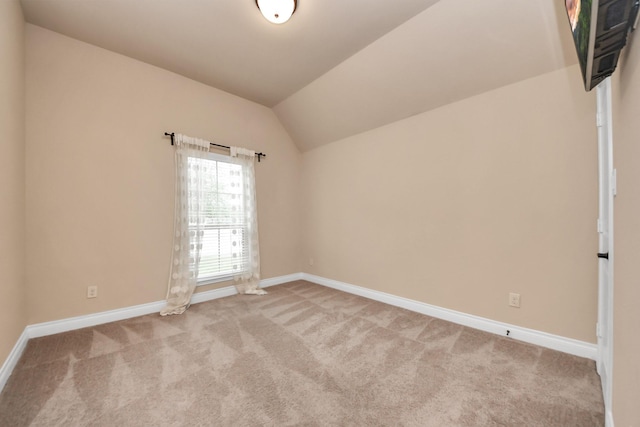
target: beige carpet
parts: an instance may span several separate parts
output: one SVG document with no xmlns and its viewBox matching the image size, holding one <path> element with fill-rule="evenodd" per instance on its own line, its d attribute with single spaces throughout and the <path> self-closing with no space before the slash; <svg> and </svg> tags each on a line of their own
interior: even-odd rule
<svg viewBox="0 0 640 427">
<path fill-rule="evenodd" d="M 192 306 L 185 315 L 166 318 L 152 315 L 31 340 L 0 397 L 0 425 L 7 426 L 354 426 L 603 426 L 603 403 L 594 362 L 460 326 L 306 282 L 299 281 L 270 288 L 267 296 L 235 296 Z"/>
</svg>

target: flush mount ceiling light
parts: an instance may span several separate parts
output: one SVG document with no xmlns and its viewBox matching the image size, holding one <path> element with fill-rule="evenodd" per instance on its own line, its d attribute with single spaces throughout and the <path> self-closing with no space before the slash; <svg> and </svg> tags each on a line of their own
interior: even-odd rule
<svg viewBox="0 0 640 427">
<path fill-rule="evenodd" d="M 273 23 L 280 24 L 287 22 L 295 11 L 297 7 L 297 0 L 256 0 L 256 4 L 264 17 L 264 18 Z"/>
</svg>

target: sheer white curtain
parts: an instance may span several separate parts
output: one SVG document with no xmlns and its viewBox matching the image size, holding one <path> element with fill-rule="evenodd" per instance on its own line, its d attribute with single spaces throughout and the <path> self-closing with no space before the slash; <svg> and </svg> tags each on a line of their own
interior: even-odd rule
<svg viewBox="0 0 640 427">
<path fill-rule="evenodd" d="M 198 271 L 204 231 L 204 213 L 205 205 L 202 195 L 203 179 L 196 169 L 200 167 L 199 163 L 189 162 L 189 158 L 206 158 L 211 144 L 204 140 L 177 134 L 174 136 L 176 177 L 175 188 L 175 212 L 173 246 L 169 283 L 167 295 L 167 304 L 160 314 L 164 316 L 183 313 L 188 307 L 198 279 Z"/>
<path fill-rule="evenodd" d="M 243 265 L 239 269 L 241 273 L 234 275 L 234 284 L 239 294 L 250 294 L 263 295 L 267 292 L 259 288 L 260 276 L 260 265 L 257 208 L 255 185 L 254 151 L 238 147 L 230 147 L 232 161 L 242 166 L 237 184 L 243 186 L 241 209 L 236 213 L 243 216 L 244 230 L 242 238 Z"/>
<path fill-rule="evenodd" d="M 174 233 L 170 274 L 167 296 L 167 304 L 160 314 L 164 316 L 183 313 L 190 305 L 191 298 L 198 281 L 202 249 L 205 242 L 205 233 L 208 204 L 207 192 L 212 190 L 207 181 L 209 172 L 207 164 L 215 162 L 192 161 L 195 159 L 209 159 L 210 142 L 176 133 L 174 140 L 176 150 L 175 157 L 176 168 Z M 235 262 L 232 268 L 240 273 L 233 274 L 234 285 L 239 293 L 262 295 L 267 293 L 259 288 L 260 276 L 260 266 L 254 160 L 256 152 L 232 146 L 229 161 L 242 167 L 229 172 L 233 175 L 224 179 L 233 189 L 231 196 L 241 198 L 228 205 L 231 209 L 229 223 L 242 224 L 240 233 L 229 243 L 233 246 L 229 248 Z"/>
</svg>

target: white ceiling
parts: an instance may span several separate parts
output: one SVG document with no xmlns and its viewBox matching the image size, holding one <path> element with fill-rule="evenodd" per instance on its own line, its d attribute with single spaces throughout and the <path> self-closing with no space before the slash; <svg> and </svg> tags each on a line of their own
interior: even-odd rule
<svg viewBox="0 0 640 427">
<path fill-rule="evenodd" d="M 561 0 L 298 0 L 298 8 L 289 22 L 281 25 L 270 24 L 262 17 L 253 0 L 22 0 L 26 21 L 174 72 L 273 108 L 294 140 L 303 151 L 486 91 L 577 63 Z"/>
</svg>

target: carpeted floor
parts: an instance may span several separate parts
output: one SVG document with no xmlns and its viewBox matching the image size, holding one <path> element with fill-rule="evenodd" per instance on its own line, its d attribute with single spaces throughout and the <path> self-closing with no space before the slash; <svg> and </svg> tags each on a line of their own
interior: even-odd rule
<svg viewBox="0 0 640 427">
<path fill-rule="evenodd" d="M 234 296 L 192 306 L 184 315 L 165 318 L 151 315 L 31 340 L 0 397 L 0 425 L 5 426 L 376 426 L 604 426 L 603 403 L 594 362 L 457 325 L 303 281 L 268 288 L 267 296 Z"/>
</svg>

